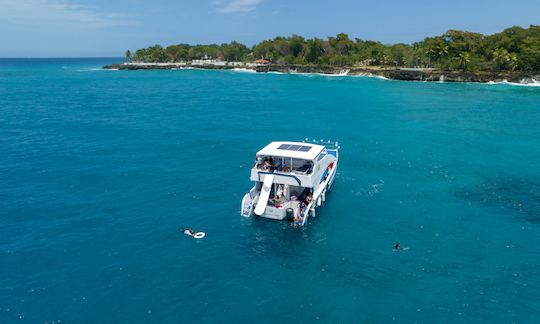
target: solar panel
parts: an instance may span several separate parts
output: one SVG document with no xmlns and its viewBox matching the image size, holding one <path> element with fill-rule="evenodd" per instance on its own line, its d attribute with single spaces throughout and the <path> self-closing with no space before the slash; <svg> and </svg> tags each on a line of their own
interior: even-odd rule
<svg viewBox="0 0 540 324">
<path fill-rule="evenodd" d="M 291 145 L 289 148 L 289 150 L 296 151 L 302 146 L 300 145 Z"/>
<path fill-rule="evenodd" d="M 296 145 L 297 144 L 290 145 L 292 144 L 282 144 L 276 149 L 283 150 L 292 151 L 307 152 L 311 150 L 312 146 Z"/>
</svg>

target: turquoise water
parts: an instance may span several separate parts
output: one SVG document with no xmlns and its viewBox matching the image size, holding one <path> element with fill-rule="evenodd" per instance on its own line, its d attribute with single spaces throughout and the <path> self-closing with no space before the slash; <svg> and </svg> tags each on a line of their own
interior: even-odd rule
<svg viewBox="0 0 540 324">
<path fill-rule="evenodd" d="M 438 322 L 533 323 L 540 319 L 540 88 L 494 85 L 401 82 L 368 78 L 240 73 L 228 71 L 102 71 L 98 67 L 115 59 L 0 60 L 0 323 L 145 322 L 331 322 L 335 323 Z M 269 220 L 243 219 L 239 215 L 241 197 L 250 188 L 249 171 L 255 152 L 271 140 L 295 140 L 309 137 L 339 140 L 342 145 L 338 174 L 326 205 L 302 230 Z M 204 240 L 193 240 L 177 231 L 184 225 L 208 233 Z M 409 250 L 392 252 L 395 241 Z"/>
</svg>

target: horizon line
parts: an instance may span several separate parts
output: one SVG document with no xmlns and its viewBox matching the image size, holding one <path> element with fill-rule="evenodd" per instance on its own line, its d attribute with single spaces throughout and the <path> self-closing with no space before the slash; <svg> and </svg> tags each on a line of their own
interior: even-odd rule
<svg viewBox="0 0 540 324">
<path fill-rule="evenodd" d="M 123 59 L 126 57 L 122 56 L 4 56 L 0 56 L 0 59 L 92 59 L 105 58 L 109 59 L 110 58 L 119 58 Z"/>
</svg>

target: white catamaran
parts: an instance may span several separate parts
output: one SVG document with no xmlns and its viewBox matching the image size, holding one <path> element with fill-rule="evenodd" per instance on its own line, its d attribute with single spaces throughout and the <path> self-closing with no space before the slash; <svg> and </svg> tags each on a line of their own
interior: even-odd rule
<svg viewBox="0 0 540 324">
<path fill-rule="evenodd" d="M 325 202 L 327 192 L 330 188 L 335 178 L 339 156 L 339 148 L 338 143 L 310 142 L 272 142 L 256 153 L 256 163 L 251 170 L 251 180 L 255 183 L 253 188 L 242 198 L 241 215 L 247 218 L 253 214 L 267 218 L 282 220 L 286 218 L 296 226 L 304 226 L 309 216 L 315 216 L 315 209 Z"/>
</svg>

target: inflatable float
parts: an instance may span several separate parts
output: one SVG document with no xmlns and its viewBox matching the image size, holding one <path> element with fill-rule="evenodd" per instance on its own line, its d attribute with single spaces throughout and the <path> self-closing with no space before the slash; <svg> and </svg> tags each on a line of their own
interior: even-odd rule
<svg viewBox="0 0 540 324">
<path fill-rule="evenodd" d="M 205 233 L 203 232 L 198 232 L 192 235 L 192 236 L 197 239 L 201 239 L 205 237 Z"/>
</svg>

